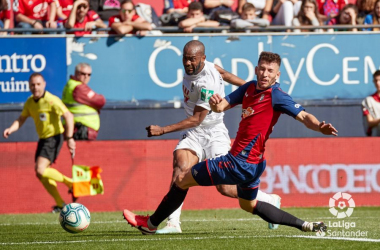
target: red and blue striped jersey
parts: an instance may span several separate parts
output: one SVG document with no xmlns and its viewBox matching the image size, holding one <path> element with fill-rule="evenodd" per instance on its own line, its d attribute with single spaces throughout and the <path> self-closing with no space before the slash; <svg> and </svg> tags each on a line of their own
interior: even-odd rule
<svg viewBox="0 0 380 250">
<path fill-rule="evenodd" d="M 301 105 L 297 103 L 286 93 L 280 89 L 280 84 L 276 83 L 266 90 L 256 90 L 257 81 L 252 81 L 241 86 L 235 91 L 225 97 L 228 103 L 232 106 L 242 104 L 242 117 L 234 143 L 230 151 L 232 155 L 237 156 L 239 155 L 244 158 L 250 163 L 258 163 L 264 160 L 265 143 L 268 139 L 273 130 L 274 125 L 277 123 L 279 117 L 283 112 L 294 118 L 304 109 Z"/>
</svg>

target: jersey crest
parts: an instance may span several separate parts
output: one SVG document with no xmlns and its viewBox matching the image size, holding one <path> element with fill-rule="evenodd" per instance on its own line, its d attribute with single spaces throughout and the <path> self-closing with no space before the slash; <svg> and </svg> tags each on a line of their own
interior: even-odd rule
<svg viewBox="0 0 380 250">
<path fill-rule="evenodd" d="M 201 100 L 206 102 L 209 101 L 210 97 L 214 94 L 214 91 L 213 90 L 209 90 L 202 88 L 201 91 Z"/>
<path fill-rule="evenodd" d="M 40 112 L 39 117 L 41 121 L 46 121 L 47 119 L 47 117 L 45 113 L 41 113 Z"/>
<path fill-rule="evenodd" d="M 250 107 L 246 108 L 248 109 L 243 109 L 242 112 L 242 118 L 244 119 L 254 114 L 254 110 Z"/>
</svg>

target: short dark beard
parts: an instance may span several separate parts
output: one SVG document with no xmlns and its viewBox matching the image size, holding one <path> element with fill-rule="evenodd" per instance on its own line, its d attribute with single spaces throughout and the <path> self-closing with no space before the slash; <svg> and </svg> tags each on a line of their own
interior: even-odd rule
<svg viewBox="0 0 380 250">
<path fill-rule="evenodd" d="M 201 60 L 199 63 L 194 69 L 193 75 L 197 75 L 201 70 L 202 62 Z"/>
</svg>

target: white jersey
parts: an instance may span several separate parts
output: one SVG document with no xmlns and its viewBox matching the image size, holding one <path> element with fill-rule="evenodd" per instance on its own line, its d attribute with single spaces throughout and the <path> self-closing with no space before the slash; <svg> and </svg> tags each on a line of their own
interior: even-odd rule
<svg viewBox="0 0 380 250">
<path fill-rule="evenodd" d="M 228 131 L 223 122 L 224 113 L 216 113 L 211 111 L 208 101 L 213 94 L 217 93 L 223 97 L 225 96 L 223 79 L 213 63 L 205 61 L 205 66 L 199 74 L 195 75 L 184 75 L 183 83 L 184 105 L 187 118 L 188 117 L 192 116 L 195 106 L 200 106 L 210 111 L 203 121 L 199 126 L 181 132 L 180 136 L 180 140 L 175 150 L 184 149 L 189 149 L 195 152 L 198 157 L 199 162 L 209 158 L 213 158 L 218 156 L 227 154 L 231 142 L 228 133 Z"/>
<path fill-rule="evenodd" d="M 204 108 L 210 111 L 200 125 L 201 126 L 205 126 L 209 125 L 223 122 L 224 113 L 218 113 L 212 112 L 208 102 L 211 96 L 216 93 L 223 97 L 225 96 L 223 79 L 213 63 L 205 61 L 205 65 L 201 72 L 196 75 L 188 75 L 185 73 L 183 80 L 184 107 L 187 118 L 188 117 L 192 116 L 194 111 L 195 106 L 199 106 Z"/>
<path fill-rule="evenodd" d="M 368 96 L 362 101 L 362 105 L 363 111 L 364 112 L 367 110 L 371 116 L 375 119 L 379 119 L 380 117 L 380 102 L 376 101 L 373 96 Z M 371 135 L 374 136 L 380 136 L 380 124 L 371 129 Z M 364 115 L 363 117 L 364 127 L 366 134 L 369 128 L 366 117 Z"/>
</svg>

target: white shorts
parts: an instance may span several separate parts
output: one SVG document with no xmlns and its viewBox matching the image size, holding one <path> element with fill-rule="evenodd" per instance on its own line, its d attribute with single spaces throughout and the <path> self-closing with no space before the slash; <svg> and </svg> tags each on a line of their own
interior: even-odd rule
<svg viewBox="0 0 380 250">
<path fill-rule="evenodd" d="M 181 149 L 189 149 L 195 152 L 198 157 L 198 161 L 200 162 L 206 159 L 213 158 L 218 156 L 227 154 L 230 148 L 231 141 L 224 123 L 218 123 L 213 125 L 193 128 L 185 131 L 181 133 L 179 142 L 176 147 L 174 151 Z"/>
</svg>

